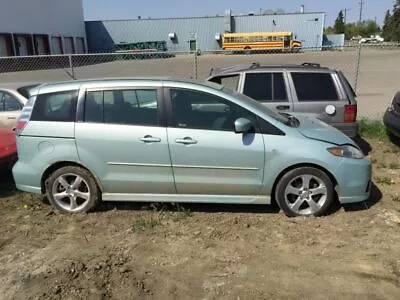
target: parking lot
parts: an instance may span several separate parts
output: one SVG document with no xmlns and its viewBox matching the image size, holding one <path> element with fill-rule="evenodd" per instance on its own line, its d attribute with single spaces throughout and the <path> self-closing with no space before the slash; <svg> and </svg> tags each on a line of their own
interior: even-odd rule
<svg viewBox="0 0 400 300">
<path fill-rule="evenodd" d="M 249 64 L 255 62 L 263 64 L 300 64 L 304 62 L 313 62 L 343 71 L 351 83 L 355 85 L 358 60 L 358 50 L 355 46 L 342 51 L 307 52 L 296 54 L 268 54 L 246 55 L 231 55 L 204 53 L 195 60 L 193 54 L 177 54 L 174 58 L 146 60 L 122 60 L 82 66 L 95 57 L 98 62 L 109 61 L 113 54 L 96 54 L 88 56 L 77 55 L 72 57 L 73 72 L 76 79 L 127 76 L 148 76 L 152 75 L 163 76 L 170 76 L 186 78 L 194 78 L 196 73 L 198 79 L 204 80 L 209 74 L 211 68 L 222 67 L 237 64 Z M 398 66 L 400 62 L 400 49 L 388 47 L 380 48 L 363 48 L 361 53 L 360 70 L 357 89 L 359 117 L 381 118 L 394 93 L 399 89 L 398 80 L 400 73 Z M 5 73 L 0 73 L 0 82 L 26 82 L 71 80 L 66 71 L 72 72 L 68 67 L 64 69 L 51 69 L 47 70 Z M 23 61 L 24 64 L 29 63 L 34 67 L 38 60 L 34 57 L 29 61 Z M 14 66 L 18 67 L 18 60 Z"/>
<path fill-rule="evenodd" d="M 368 139 L 362 145 L 374 164 L 374 186 L 371 198 L 368 202 L 343 207 L 337 206 L 328 216 L 321 218 L 287 218 L 274 207 L 262 206 L 196 205 L 177 206 L 141 203 L 133 204 L 104 204 L 96 212 L 85 215 L 62 215 L 54 212 L 49 205 L 41 203 L 40 198 L 16 191 L 9 175 L 2 175 L 0 191 L 0 295 L 4 299 L 278 299 L 397 299 L 400 292 L 400 167 L 398 161 L 399 149 L 388 142 Z"/>
</svg>

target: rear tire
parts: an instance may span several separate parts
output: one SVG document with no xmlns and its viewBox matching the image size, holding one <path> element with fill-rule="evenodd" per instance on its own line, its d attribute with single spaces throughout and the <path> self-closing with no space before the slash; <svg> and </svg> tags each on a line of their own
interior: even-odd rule
<svg viewBox="0 0 400 300">
<path fill-rule="evenodd" d="M 311 167 L 300 167 L 286 173 L 279 181 L 276 187 L 275 196 L 276 202 L 286 215 L 290 217 L 303 216 L 321 216 L 325 214 L 331 206 L 334 201 L 334 187 L 332 181 L 326 173 L 321 170 Z"/>
<path fill-rule="evenodd" d="M 49 201 L 55 209 L 63 213 L 83 213 L 91 211 L 98 205 L 99 201 L 100 192 L 96 183 L 96 182 L 90 172 L 83 168 L 75 166 L 67 166 L 59 169 L 52 173 L 46 181 L 46 194 Z"/>
</svg>

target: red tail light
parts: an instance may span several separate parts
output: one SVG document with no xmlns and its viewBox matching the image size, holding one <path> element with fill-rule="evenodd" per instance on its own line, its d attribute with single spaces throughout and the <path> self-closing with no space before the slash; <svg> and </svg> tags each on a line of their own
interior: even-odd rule
<svg viewBox="0 0 400 300">
<path fill-rule="evenodd" d="M 344 122 L 347 123 L 351 123 L 356 122 L 357 116 L 357 105 L 345 105 L 344 110 Z"/>
<path fill-rule="evenodd" d="M 28 123 L 27 120 L 23 120 L 21 119 L 17 121 L 15 129 L 16 135 L 20 135 L 25 127 L 26 127 L 27 123 Z"/>
</svg>

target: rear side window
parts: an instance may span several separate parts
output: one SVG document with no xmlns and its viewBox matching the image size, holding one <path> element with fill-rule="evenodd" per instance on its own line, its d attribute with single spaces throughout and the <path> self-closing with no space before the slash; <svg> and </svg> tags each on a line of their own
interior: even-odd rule
<svg viewBox="0 0 400 300">
<path fill-rule="evenodd" d="M 135 125 L 158 126 L 157 99 L 157 90 L 125 89 L 123 90 L 99 91 L 89 91 L 86 93 L 85 104 L 85 113 L 84 118 L 85 122 Z"/>
<path fill-rule="evenodd" d="M 247 73 L 245 78 L 245 82 L 244 89 L 243 93 L 248 96 L 258 101 L 265 102 L 285 102 L 288 100 L 287 95 L 285 83 L 283 73 Z"/>
<path fill-rule="evenodd" d="M 31 119 L 33 121 L 47 121 L 70 122 L 74 122 L 76 118 L 76 110 L 78 93 L 77 89 L 73 91 L 67 91 L 44 94 L 38 95 L 33 108 Z"/>
<path fill-rule="evenodd" d="M 326 101 L 338 101 L 338 96 L 337 91 L 332 77 L 330 73 L 295 73 L 291 73 L 291 74 L 297 94 L 298 100 L 301 102 Z"/>
</svg>

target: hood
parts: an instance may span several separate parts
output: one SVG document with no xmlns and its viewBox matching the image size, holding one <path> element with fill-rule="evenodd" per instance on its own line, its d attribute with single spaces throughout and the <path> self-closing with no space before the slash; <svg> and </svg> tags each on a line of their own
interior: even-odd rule
<svg viewBox="0 0 400 300">
<path fill-rule="evenodd" d="M 343 133 L 335 128 L 320 120 L 312 117 L 302 116 L 295 115 L 300 122 L 300 126 L 296 129 L 304 136 L 311 139 L 327 142 L 332 144 L 339 145 L 349 144 L 354 146 L 358 148 L 354 141 L 347 136 Z"/>
</svg>

